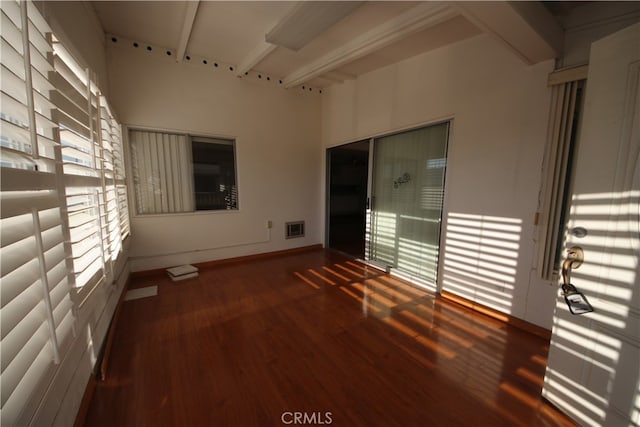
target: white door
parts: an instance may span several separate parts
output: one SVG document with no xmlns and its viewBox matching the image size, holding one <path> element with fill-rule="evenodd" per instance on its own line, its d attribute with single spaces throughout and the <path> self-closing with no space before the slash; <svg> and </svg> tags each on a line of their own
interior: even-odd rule
<svg viewBox="0 0 640 427">
<path fill-rule="evenodd" d="M 587 83 L 583 120 L 579 137 L 575 177 L 568 228 L 567 247 L 578 246 L 584 250 L 584 263 L 571 273 L 571 283 L 584 294 L 595 310 L 591 313 L 572 316 L 561 294 L 557 300 L 551 344 L 543 391 L 543 395 L 581 425 L 620 426 L 640 426 L 640 283 L 638 263 L 640 248 L 640 167 L 638 158 L 640 150 L 640 23 L 596 42 L 592 45 Z M 580 227 L 587 230 L 586 236 L 578 237 L 583 233 L 571 232 Z"/>
</svg>

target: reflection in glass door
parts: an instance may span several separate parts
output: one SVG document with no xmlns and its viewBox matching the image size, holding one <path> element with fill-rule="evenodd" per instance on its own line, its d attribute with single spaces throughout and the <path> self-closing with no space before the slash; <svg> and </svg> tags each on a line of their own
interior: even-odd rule
<svg viewBox="0 0 640 427">
<path fill-rule="evenodd" d="M 368 259 L 376 264 L 395 268 L 432 284 L 436 284 L 440 233 L 440 226 L 443 202 L 445 170 L 447 157 L 448 122 L 432 126 L 375 139 L 374 148 L 372 195 L 372 209 L 370 213 L 368 252 Z"/>
</svg>

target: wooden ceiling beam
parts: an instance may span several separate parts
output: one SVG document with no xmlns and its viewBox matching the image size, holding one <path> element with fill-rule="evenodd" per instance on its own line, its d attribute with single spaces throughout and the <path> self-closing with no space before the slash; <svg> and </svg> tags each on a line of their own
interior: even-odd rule
<svg viewBox="0 0 640 427">
<path fill-rule="evenodd" d="M 464 17 L 485 32 L 491 35 L 519 57 L 527 64 L 531 65 L 543 61 L 559 57 L 563 49 L 564 32 L 562 28 L 550 12 L 539 2 L 521 2 L 517 1 L 493 2 L 482 2 L 469 1 L 465 2 L 455 2 L 454 5 Z"/>
<path fill-rule="evenodd" d="M 269 43 L 265 41 L 260 41 L 256 47 L 251 50 L 239 64 L 236 69 L 236 75 L 241 76 L 252 69 L 269 55 L 277 46 L 273 44 Z"/>
<path fill-rule="evenodd" d="M 193 27 L 199 5 L 199 0 L 185 2 L 185 15 L 180 36 L 176 50 L 176 62 L 183 62 L 186 52 L 189 40 Z"/>
<path fill-rule="evenodd" d="M 290 88 L 304 83 L 378 50 L 410 35 L 434 26 L 453 18 L 460 14 L 457 10 L 443 3 L 429 2 L 424 2 L 389 20 L 353 39 L 332 51 L 295 70 L 283 79 L 285 87 Z"/>
</svg>

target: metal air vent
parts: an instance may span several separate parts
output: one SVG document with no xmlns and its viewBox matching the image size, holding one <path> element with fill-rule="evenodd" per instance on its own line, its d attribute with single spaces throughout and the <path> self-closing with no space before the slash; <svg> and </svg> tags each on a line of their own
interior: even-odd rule
<svg viewBox="0 0 640 427">
<path fill-rule="evenodd" d="M 287 222 L 285 229 L 286 234 L 285 237 L 287 239 L 293 238 L 304 237 L 305 233 L 305 225 L 304 221 L 295 221 L 293 222 Z"/>
</svg>

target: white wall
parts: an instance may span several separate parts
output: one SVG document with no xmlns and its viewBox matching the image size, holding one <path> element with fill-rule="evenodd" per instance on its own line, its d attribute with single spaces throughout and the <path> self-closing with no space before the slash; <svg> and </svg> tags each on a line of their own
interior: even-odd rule
<svg viewBox="0 0 640 427">
<path fill-rule="evenodd" d="M 137 271 L 273 251 L 321 243 L 319 191 L 321 178 L 320 163 L 322 152 L 320 141 L 320 94 L 286 90 L 275 81 L 258 80 L 255 76 L 238 79 L 231 71 L 200 64 L 179 64 L 162 53 L 151 52 L 120 43 L 108 43 L 108 58 L 112 100 L 122 122 L 132 126 L 182 131 L 197 135 L 235 137 L 240 210 L 153 216 L 132 216 L 132 270 Z M 298 220 L 306 221 L 306 234 L 304 238 L 285 240 L 284 222 Z M 266 227 L 268 219 L 274 223 L 270 232 Z"/>
<path fill-rule="evenodd" d="M 556 288 L 535 278 L 536 230 L 533 221 L 537 209 L 551 92 L 546 85 L 547 74 L 553 70 L 553 60 L 529 67 L 487 35 L 480 36 L 382 68 L 326 90 L 322 105 L 322 138 L 325 147 L 451 118 L 453 122 L 449 148 L 441 254 L 442 269 L 439 288 L 495 308 L 530 322 L 550 329 Z M 466 232 L 476 243 L 460 246 Z M 497 250 L 502 251 L 495 261 L 490 261 L 488 255 Z M 471 272 L 472 279 L 465 283 L 464 270 Z M 465 225 L 462 233 L 453 228 L 455 223 Z M 493 241 L 491 236 L 496 230 L 502 233 Z"/>
</svg>

